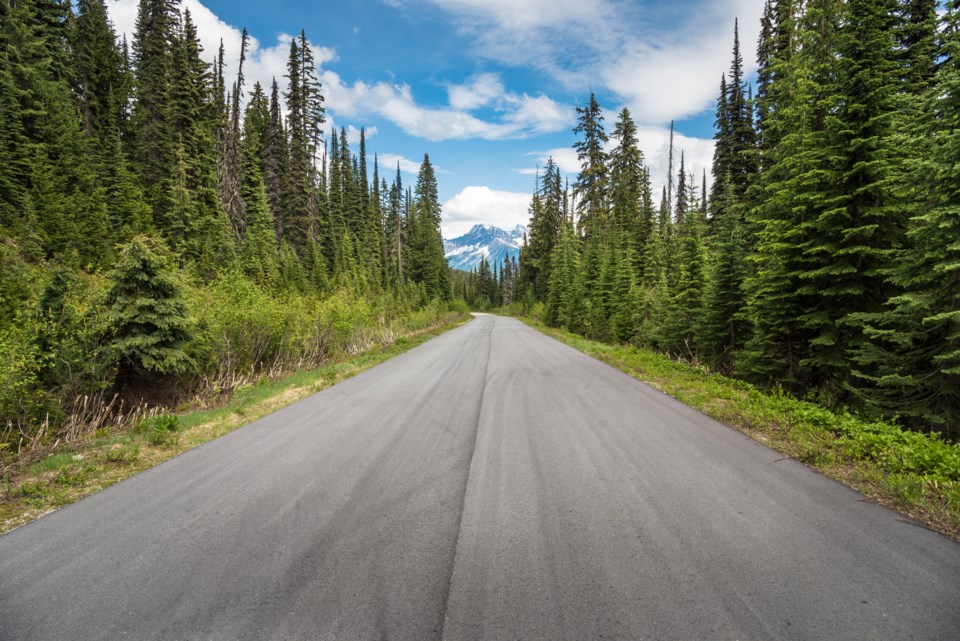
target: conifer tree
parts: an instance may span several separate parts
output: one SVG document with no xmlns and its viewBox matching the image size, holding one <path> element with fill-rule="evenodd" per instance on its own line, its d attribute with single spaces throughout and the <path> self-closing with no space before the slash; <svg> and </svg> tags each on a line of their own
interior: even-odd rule
<svg viewBox="0 0 960 641">
<path fill-rule="evenodd" d="M 173 204 L 171 198 L 176 163 L 177 139 L 174 121 L 172 94 L 173 48 L 179 21 L 178 0 L 140 0 L 133 44 L 133 56 L 136 69 L 131 127 L 135 135 L 132 148 L 132 156 L 147 198 L 153 208 L 155 222 L 162 230 L 167 215 Z"/>
<path fill-rule="evenodd" d="M 898 18 L 896 26 L 896 33 L 898 44 L 899 60 L 905 91 L 915 95 L 925 92 L 933 85 L 937 62 L 937 0 L 903 0 L 898 3 Z"/>
<path fill-rule="evenodd" d="M 387 242 L 387 250 L 388 272 L 392 283 L 401 284 L 405 281 L 406 249 L 407 241 L 406 218 L 404 211 L 403 187 L 399 164 L 398 162 L 394 181 L 389 191 L 389 205 L 385 225 L 385 231 Z"/>
<path fill-rule="evenodd" d="M 643 154 L 638 145 L 636 126 L 628 109 L 622 108 L 612 134 L 617 143 L 609 158 L 609 165 L 611 196 L 611 228 L 618 232 L 629 232 L 634 235 L 644 238 L 649 234 L 650 219 L 644 217 L 641 202 L 645 169 Z"/>
<path fill-rule="evenodd" d="M 182 156 L 178 156 L 178 172 L 182 161 L 185 175 L 185 187 L 190 193 L 194 205 L 186 218 L 175 223 L 182 226 L 181 234 L 177 239 L 171 238 L 172 248 L 196 263 L 200 271 L 212 275 L 223 263 L 225 254 L 232 254 L 237 236 L 231 236 L 228 222 L 220 205 L 221 199 L 217 189 L 223 185 L 218 182 L 215 137 L 215 109 L 211 94 L 211 77 L 209 65 L 201 59 L 202 50 L 197 32 L 189 11 L 184 11 L 182 27 L 173 44 L 173 58 L 175 69 L 171 83 L 172 121 L 177 133 L 178 147 L 182 147 Z"/>
<path fill-rule="evenodd" d="M 75 80 L 84 129 L 86 133 L 102 141 L 119 133 L 123 107 L 128 98 L 123 92 L 124 86 L 121 54 L 117 47 L 116 36 L 107 16 L 103 0 L 77 0 L 77 14 L 71 39 L 75 65 Z"/>
<path fill-rule="evenodd" d="M 172 268 L 170 255 L 163 244 L 147 237 L 141 236 L 133 239 L 120 250 L 119 260 L 109 277 L 111 283 L 106 300 L 111 331 L 111 347 L 118 360 L 117 383 L 121 387 L 129 383 L 131 379 L 145 376 L 182 374 L 191 367 L 191 361 L 182 348 L 190 337 L 190 325 L 180 283 Z"/>
<path fill-rule="evenodd" d="M 906 173 L 903 180 L 918 188 L 917 198 L 922 198 L 925 206 L 909 222 L 906 247 L 890 263 L 886 272 L 889 282 L 897 289 L 880 313 L 862 315 L 869 341 L 856 352 L 858 366 L 855 373 L 861 380 L 858 391 L 870 411 L 883 416 L 899 415 L 916 427 L 960 434 L 960 251 L 960 137 L 960 2 L 948 2 L 943 35 L 942 65 L 936 76 L 936 89 L 924 94 L 922 114 L 930 129 L 915 134 L 911 140 L 912 169 Z"/>
<path fill-rule="evenodd" d="M 802 277 L 805 282 L 804 292 L 814 296 L 799 320 L 814 336 L 810 342 L 810 354 L 802 364 L 816 371 L 818 376 L 838 397 L 847 394 L 842 388 L 851 368 L 850 352 L 863 344 L 861 313 L 876 311 L 891 293 L 880 271 L 902 240 L 904 221 L 890 184 L 897 163 L 892 145 L 895 125 L 898 82 L 893 23 L 895 0 L 850 0 L 847 15 L 837 34 L 837 81 L 835 94 L 842 98 L 835 116 L 825 121 L 827 134 L 839 164 L 820 167 L 830 172 L 834 188 L 826 193 L 833 198 L 819 206 L 816 219 L 808 222 L 812 243 L 807 252 L 812 264 Z"/>
<path fill-rule="evenodd" d="M 549 157 L 543 175 L 537 177 L 537 187 L 532 199 L 530 208 L 529 237 L 524 246 L 525 279 L 530 285 L 534 299 L 542 301 L 546 299 L 550 277 L 552 252 L 558 241 L 563 219 L 563 191 L 559 169 L 552 157 Z"/>
<path fill-rule="evenodd" d="M 545 308 L 545 321 L 549 324 L 563 327 L 574 332 L 577 328 L 581 312 L 580 265 L 580 241 L 575 232 L 572 219 L 567 218 L 564 223 L 558 245 L 554 249 L 552 259 L 551 280 Z"/>
<path fill-rule="evenodd" d="M 367 226 L 365 232 L 367 257 L 368 279 L 378 290 L 382 285 L 385 277 L 384 257 L 386 240 L 384 233 L 384 225 L 380 185 L 378 160 L 375 154 L 372 184 L 372 189 L 367 199 L 366 207 L 367 211 Z"/>
<path fill-rule="evenodd" d="M 579 231 L 585 238 L 594 233 L 599 233 L 607 228 L 608 208 L 607 198 L 608 160 L 604 145 L 609 140 L 603 128 L 603 115 L 592 91 L 587 107 L 577 107 L 578 121 L 573 133 L 583 135 L 574 145 L 581 165 L 581 172 L 573 188 L 578 199 Z"/>
<path fill-rule="evenodd" d="M 751 335 L 736 365 L 739 375 L 768 384 L 776 383 L 792 391 L 804 391 L 818 375 L 801 365 L 808 353 L 812 330 L 798 319 L 812 305 L 815 292 L 806 287 L 805 275 L 814 268 L 810 251 L 816 241 L 810 224 L 836 202 L 834 187 L 823 169 L 835 166 L 838 161 L 825 127 L 827 117 L 835 108 L 835 98 L 831 84 L 837 74 L 834 41 L 843 8 L 836 0 L 817 0 L 809 4 L 790 39 L 796 48 L 792 53 L 775 59 L 774 106 L 767 129 L 779 143 L 773 148 L 768 167 L 761 177 L 759 203 L 751 213 L 751 221 L 756 229 L 757 244 L 751 258 L 753 273 L 747 278 L 748 303 L 745 312 L 751 325 Z"/>
<path fill-rule="evenodd" d="M 283 178 L 286 157 L 285 134 L 283 127 L 279 96 L 279 89 L 276 79 L 272 80 L 269 104 L 269 118 L 265 132 L 263 144 L 263 161 L 262 170 L 268 205 L 275 225 L 276 237 L 278 241 L 285 237 L 284 232 Z"/>
<path fill-rule="evenodd" d="M 425 154 L 418 176 L 413 213 L 411 218 L 416 222 L 411 231 L 409 256 L 410 274 L 413 281 L 424 285 L 428 297 L 446 299 L 450 296 L 450 284 L 449 269 L 444 256 L 442 240 L 440 232 L 441 212 L 435 175 L 429 156 Z"/>
<path fill-rule="evenodd" d="M 707 255 L 705 246 L 706 220 L 697 207 L 697 196 L 691 175 L 684 178 L 682 160 L 678 184 L 678 205 L 675 252 L 677 275 L 675 282 L 671 287 L 669 306 L 662 333 L 662 347 L 674 355 L 686 358 L 699 357 L 699 337 L 697 331 L 701 321 L 704 305 L 705 277 Z"/>
<path fill-rule="evenodd" d="M 615 253 L 615 261 L 613 279 L 613 289 L 611 301 L 610 335 L 612 340 L 623 343 L 633 340 L 638 334 L 640 328 L 641 316 L 643 306 L 634 265 L 636 261 L 632 245 L 629 236 L 621 235 Z"/>
<path fill-rule="evenodd" d="M 285 176 L 283 229 L 285 238 L 304 258 L 308 245 L 316 238 L 317 206 L 317 197 L 314 185 L 314 157 L 319 138 L 319 132 L 324 119 L 320 89 L 310 47 L 302 30 L 300 37 L 291 40 L 286 76 L 289 82 L 289 91 L 285 94 L 288 110 L 288 158 Z M 334 226 L 329 232 L 336 234 L 337 230 Z M 334 240 L 340 236 L 333 235 Z"/>
</svg>

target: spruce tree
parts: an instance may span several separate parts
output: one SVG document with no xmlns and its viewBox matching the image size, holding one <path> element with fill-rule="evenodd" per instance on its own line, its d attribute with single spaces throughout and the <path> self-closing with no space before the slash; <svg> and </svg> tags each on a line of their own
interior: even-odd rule
<svg viewBox="0 0 960 641">
<path fill-rule="evenodd" d="M 898 82 L 895 43 L 893 36 L 895 0 L 850 0 L 846 18 L 837 33 L 837 70 L 835 94 L 840 99 L 838 111 L 826 121 L 825 129 L 839 164 L 822 166 L 834 187 L 826 193 L 833 198 L 819 206 L 816 219 L 807 222 L 812 242 L 806 253 L 812 263 L 802 276 L 804 292 L 814 298 L 799 318 L 804 327 L 813 333 L 809 355 L 801 364 L 814 370 L 833 395 L 846 396 L 844 385 L 852 365 L 850 353 L 863 345 L 861 313 L 878 311 L 891 293 L 881 271 L 903 239 L 904 218 L 890 183 L 898 165 L 892 135 L 896 127 Z"/>
<path fill-rule="evenodd" d="M 574 186 L 574 192 L 578 199 L 579 231 L 585 237 L 606 230 L 608 214 L 607 189 L 608 175 L 608 160 L 604 145 L 608 140 L 603 128 L 603 115 L 592 91 L 587 107 L 577 107 L 578 122 L 573 132 L 583 137 L 574 144 L 581 166 L 581 171 Z"/>
<path fill-rule="evenodd" d="M 415 222 L 410 239 L 410 275 L 413 281 L 424 285 L 428 297 L 446 299 L 450 296 L 450 282 L 449 271 L 444 254 L 440 230 L 441 212 L 434 169 L 430 161 L 429 156 L 425 154 L 418 175 L 413 213 L 411 217 Z"/>
<path fill-rule="evenodd" d="M 951 433 L 954 437 L 960 434 L 960 257 L 960 125 L 960 2 L 949 2 L 944 20 L 942 62 L 934 89 L 924 94 L 922 113 L 929 129 L 915 132 L 911 140 L 912 168 L 904 174 L 904 181 L 917 188 L 916 197 L 922 199 L 923 207 L 909 222 L 906 246 L 896 256 L 886 271 L 890 284 L 898 288 L 880 313 L 862 315 L 868 340 L 857 352 L 860 397 L 873 414 L 902 417 L 912 426 Z"/>
<path fill-rule="evenodd" d="M 127 97 L 124 92 L 123 74 L 121 53 L 117 47 L 116 36 L 107 16 L 103 0 L 77 0 L 77 14 L 71 39 L 75 65 L 76 90 L 80 106 L 83 125 L 86 133 L 102 141 L 119 133 L 123 110 Z"/>
<path fill-rule="evenodd" d="M 837 165 L 838 157 L 825 128 L 828 116 L 837 109 L 832 83 L 837 74 L 835 39 L 843 8 L 836 0 L 818 0 L 810 3 L 788 39 L 796 50 L 774 59 L 774 82 L 770 88 L 776 100 L 765 130 L 779 143 L 772 149 L 767 168 L 760 178 L 758 202 L 750 214 L 750 222 L 756 230 L 756 246 L 751 255 L 752 272 L 744 283 L 749 297 L 745 313 L 751 325 L 751 335 L 735 366 L 739 375 L 767 384 L 778 384 L 791 391 L 802 392 L 820 376 L 802 364 L 807 356 L 814 331 L 799 319 L 816 302 L 816 293 L 806 287 L 806 274 L 815 269 L 811 250 L 817 241 L 811 225 L 828 208 L 836 206 L 835 186 L 825 170 Z"/>
<path fill-rule="evenodd" d="M 110 286 L 106 300 L 111 333 L 110 345 L 118 361 L 117 385 L 123 387 L 133 379 L 154 375 L 172 375 L 185 373 L 193 364 L 183 349 L 192 334 L 179 279 L 172 268 L 170 255 L 162 243 L 140 235 L 121 248 L 118 262 L 109 276 Z"/>
<path fill-rule="evenodd" d="M 559 242 L 554 249 L 552 257 L 551 280 L 545 308 L 545 321 L 549 324 L 562 327 L 574 331 L 578 328 L 578 320 L 581 315 L 580 264 L 580 241 L 575 232 L 572 219 L 567 218 L 564 223 Z"/>
<path fill-rule="evenodd" d="M 179 17 L 178 0 L 140 0 L 133 44 L 133 56 L 136 69 L 133 108 L 130 125 L 135 136 L 132 148 L 132 155 L 148 200 L 154 211 L 154 218 L 159 228 L 164 228 L 165 218 L 172 206 L 171 196 L 176 164 L 177 142 L 172 102 L 173 43 L 176 39 Z"/>
<path fill-rule="evenodd" d="M 643 154 L 638 145 L 636 126 L 628 109 L 622 108 L 612 134 L 617 143 L 609 158 L 611 201 L 610 221 L 612 230 L 619 232 L 626 232 L 645 238 L 649 233 L 650 220 L 643 217 L 641 201 L 645 169 Z"/>
<path fill-rule="evenodd" d="M 271 85 L 271 92 L 269 102 L 269 120 L 265 131 L 263 143 L 263 161 L 262 170 L 268 205 L 275 224 L 275 232 L 278 242 L 284 238 L 284 214 L 283 195 L 284 171 L 286 156 L 285 139 L 279 97 L 279 88 L 275 78 Z"/>
</svg>

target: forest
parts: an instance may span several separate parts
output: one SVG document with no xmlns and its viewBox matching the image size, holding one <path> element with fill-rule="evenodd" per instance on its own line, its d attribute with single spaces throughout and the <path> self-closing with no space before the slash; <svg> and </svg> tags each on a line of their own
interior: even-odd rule
<svg viewBox="0 0 960 641">
<path fill-rule="evenodd" d="M 718 84 L 712 181 L 689 174 L 671 146 L 669 182 L 656 194 L 629 109 L 621 109 L 609 134 L 595 96 L 578 111 L 575 146 L 582 168 L 574 185 L 565 185 L 553 160 L 542 169 L 530 207 L 529 239 L 517 265 L 487 266 L 461 279 L 465 298 L 485 304 L 518 304 L 547 323 L 602 341 L 633 344 L 782 393 L 954 438 L 960 437 L 960 2 L 950 1 L 939 14 L 936 0 L 767 0 L 756 50 L 759 69 L 755 82 L 745 79 L 742 48 L 735 28 L 731 65 Z"/>
<path fill-rule="evenodd" d="M 530 206 L 529 236 L 519 258 L 468 273 L 451 271 L 444 260 L 436 172 L 425 154 L 415 185 L 404 185 L 398 167 L 383 167 L 368 153 L 364 131 L 352 144 L 344 129 L 326 129 L 323 92 L 306 32 L 290 40 L 287 74 L 266 87 L 245 82 L 246 31 L 237 67 L 228 74 L 223 47 L 205 63 L 195 24 L 177 0 L 141 0 L 133 42 L 117 38 L 101 0 L 0 0 L 0 455 L 70 437 L 148 406 L 174 406 L 185 398 L 223 395 L 246 381 L 301 368 L 447 319 L 471 306 L 528 314 L 591 339 L 640 347 L 773 391 L 956 440 L 960 424 L 960 3 L 931 0 L 767 0 L 762 17 L 756 77 L 747 77 L 737 28 L 729 69 L 719 80 L 712 175 L 687 172 L 683 150 L 670 147 L 667 185 L 653 185 L 631 112 L 623 107 L 609 132 L 596 96 L 578 109 L 574 143 L 582 168 L 571 186 L 551 159 L 540 171 Z"/>
<path fill-rule="evenodd" d="M 149 406 L 171 406 L 196 394 L 209 399 L 249 380 L 323 362 L 333 353 L 356 350 L 441 321 L 465 309 L 451 302 L 451 277 L 443 256 L 436 175 L 425 154 L 415 185 L 403 185 L 399 168 L 382 167 L 368 155 L 364 133 L 352 150 L 345 129 L 325 131 L 324 100 L 309 40 L 303 31 L 290 42 L 287 74 L 268 87 L 247 85 L 243 74 L 248 38 L 244 30 L 239 65 L 228 75 L 222 46 L 206 63 L 192 16 L 174 0 L 141 0 L 132 42 L 118 39 L 101 0 L 0 0 L 0 455 L 69 438 Z"/>
</svg>

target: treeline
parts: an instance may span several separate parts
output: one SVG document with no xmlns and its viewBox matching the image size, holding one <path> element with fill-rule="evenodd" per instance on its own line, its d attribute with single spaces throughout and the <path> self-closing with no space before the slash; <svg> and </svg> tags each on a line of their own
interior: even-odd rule
<svg viewBox="0 0 960 641">
<path fill-rule="evenodd" d="M 515 303 L 520 271 L 517 257 L 505 257 L 501 263 L 492 263 L 483 257 L 479 265 L 469 272 L 453 270 L 453 290 L 456 297 L 466 302 L 471 309 L 486 310 L 509 305 Z"/>
<path fill-rule="evenodd" d="M 67 420 L 80 398 L 96 396 L 107 403 L 117 394 L 256 372 L 322 359 L 333 347 L 333 337 L 378 327 L 389 335 L 393 322 L 434 301 L 451 300 L 451 278 L 443 254 L 436 175 L 426 155 L 413 188 L 403 185 L 398 167 L 384 170 L 368 157 L 364 131 L 354 152 L 343 128 L 323 136 L 324 100 L 310 44 L 304 32 L 291 41 L 286 76 L 265 88 L 244 78 L 248 38 L 244 31 L 238 66 L 229 79 L 222 44 L 212 65 L 204 61 L 195 23 L 177 0 L 140 0 L 133 42 L 118 41 L 101 0 L 0 0 L 0 360 L 0 444 L 29 436 L 41 424 Z"/>
<path fill-rule="evenodd" d="M 649 171 L 637 144 L 636 127 L 627 108 L 620 112 L 609 141 L 596 99 L 578 110 L 576 149 L 583 168 L 571 192 L 562 185 L 559 170 L 551 159 L 541 175 L 532 201 L 529 243 L 521 255 L 517 299 L 544 304 L 545 321 L 598 339 L 636 343 L 766 386 L 903 422 L 913 428 L 960 435 L 960 3 L 952 0 L 938 16 L 936 0 L 767 0 L 757 50 L 759 72 L 755 83 L 745 80 L 739 38 L 735 30 L 732 65 L 720 81 L 711 187 L 685 170 L 683 152 L 655 206 Z"/>
</svg>

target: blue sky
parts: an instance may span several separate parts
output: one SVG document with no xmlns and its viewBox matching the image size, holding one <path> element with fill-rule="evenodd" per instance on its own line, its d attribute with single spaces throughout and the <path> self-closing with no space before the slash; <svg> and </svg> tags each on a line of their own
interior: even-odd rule
<svg viewBox="0 0 960 641">
<path fill-rule="evenodd" d="M 713 110 L 721 75 L 730 65 L 734 19 L 738 17 L 747 72 L 754 71 L 754 53 L 763 0 L 434 0 L 328 0 L 306 3 L 283 0 L 184 0 L 194 17 L 209 60 L 223 39 L 230 64 L 228 74 L 235 73 L 241 28 L 246 27 L 254 39 L 244 76 L 267 85 L 275 75 L 282 87 L 290 36 L 304 28 L 314 48 L 330 124 L 349 128 L 354 141 L 361 126 L 367 128 L 368 153 L 377 153 L 392 175 L 399 161 L 405 183 L 413 185 L 419 161 L 427 152 L 437 168 L 445 237 L 457 236 L 479 221 L 508 228 L 525 223 L 536 169 L 551 154 L 573 181 L 578 168 L 573 150 L 575 111 L 594 91 L 606 112 L 608 133 L 620 108 L 627 106 L 640 126 L 640 139 L 658 189 L 665 179 L 667 131 L 671 119 L 677 122 L 676 147 L 684 152 L 689 167 L 698 177 L 712 156 Z M 137 0 L 106 0 L 117 32 L 132 34 Z"/>
</svg>

